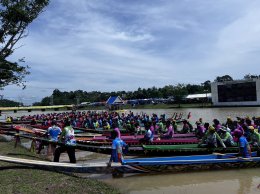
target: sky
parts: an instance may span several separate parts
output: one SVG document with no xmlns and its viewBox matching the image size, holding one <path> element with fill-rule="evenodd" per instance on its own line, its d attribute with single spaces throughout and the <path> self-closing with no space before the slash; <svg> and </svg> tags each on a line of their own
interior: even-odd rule
<svg viewBox="0 0 260 194">
<path fill-rule="evenodd" d="M 77 90 L 109 92 L 116 91 L 133 91 L 139 88 L 160 87 L 181 83 L 200 84 L 208 80 L 213 81 L 218 76 L 229 75 L 235 79 L 242 79 L 247 73 L 260 75 L 260 0 L 255 0 L 109 0 L 52 0 L 45 10 L 28 28 L 28 36 L 20 41 L 17 46 L 23 45 L 9 59 L 16 62 L 19 58 L 25 58 L 25 65 L 29 65 L 31 74 L 26 77 L 26 90 L 14 85 L 5 87 L 0 93 L 7 99 L 18 101 L 28 104 L 38 101 L 47 96 L 51 95 L 54 89 L 62 91 L 73 91 Z"/>
</svg>

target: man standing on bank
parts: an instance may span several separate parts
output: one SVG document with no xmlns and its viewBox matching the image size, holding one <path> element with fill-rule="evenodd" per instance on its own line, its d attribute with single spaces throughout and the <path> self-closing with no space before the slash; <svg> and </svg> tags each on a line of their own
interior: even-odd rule
<svg viewBox="0 0 260 194">
<path fill-rule="evenodd" d="M 65 122 L 65 126 L 60 136 L 59 140 L 64 141 L 64 144 L 56 148 L 54 154 L 54 162 L 59 162 L 60 154 L 63 152 L 67 151 L 70 161 L 70 163 L 76 163 L 75 151 L 76 141 L 74 137 L 74 130 L 71 124 L 72 123 L 67 120 Z"/>
</svg>

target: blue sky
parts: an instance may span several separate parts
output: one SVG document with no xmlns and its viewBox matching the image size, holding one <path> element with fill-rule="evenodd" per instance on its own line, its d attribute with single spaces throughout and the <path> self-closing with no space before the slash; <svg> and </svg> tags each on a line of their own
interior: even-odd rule
<svg viewBox="0 0 260 194">
<path fill-rule="evenodd" d="M 255 0 L 112 0 L 52 0 L 50 4 L 46 9 L 28 28 L 29 36 L 18 43 L 23 46 L 14 53 L 11 60 L 16 60 L 25 56 L 26 64 L 30 66 L 31 74 L 26 77 L 27 86 L 25 90 L 15 86 L 7 86 L 1 93 L 7 98 L 14 100 L 22 101 L 27 104 L 34 101 L 40 101 L 43 97 L 50 96 L 55 88 L 64 91 L 73 91 L 77 90 L 90 91 L 117 91 L 121 90 L 132 91 L 138 88 L 159 87 L 181 83 L 199 84 L 207 80 L 213 81 L 217 76 L 229 74 L 235 79 L 241 79 L 246 74 L 260 74 L 260 1 Z"/>
</svg>

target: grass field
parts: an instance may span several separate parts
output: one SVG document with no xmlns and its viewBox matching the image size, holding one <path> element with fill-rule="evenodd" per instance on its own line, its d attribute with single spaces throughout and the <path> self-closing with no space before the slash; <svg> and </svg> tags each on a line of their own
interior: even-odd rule
<svg viewBox="0 0 260 194">
<path fill-rule="evenodd" d="M 62 194 L 71 193 L 76 194 L 89 193 L 94 194 L 109 193 L 120 193 L 117 189 L 111 187 L 101 182 L 94 179 L 86 178 L 82 178 L 72 174 L 66 174 L 54 172 L 35 169 L 28 167 L 4 162 L 0 162 L 0 193 L 10 194 L 13 193 L 32 193 L 43 194 L 47 193 L 56 194 Z M 43 160 L 45 157 L 30 152 L 24 148 L 19 146 L 16 148 L 14 148 L 14 141 L 9 142 L 5 140 L 1 135 L 0 137 L 0 154 L 6 156 L 24 158 L 28 159 Z"/>
</svg>

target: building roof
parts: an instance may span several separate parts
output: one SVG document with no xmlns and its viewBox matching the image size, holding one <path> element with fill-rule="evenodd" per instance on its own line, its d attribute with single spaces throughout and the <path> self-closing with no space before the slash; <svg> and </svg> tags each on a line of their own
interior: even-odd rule
<svg viewBox="0 0 260 194">
<path fill-rule="evenodd" d="M 108 100 L 107 99 L 106 104 L 112 105 L 113 104 L 123 104 L 124 103 L 122 99 L 120 98 L 122 97 L 116 96 L 110 96 Z"/>
<path fill-rule="evenodd" d="M 191 94 L 186 97 L 188 99 L 202 98 L 211 98 L 211 93 L 205 93 L 203 94 Z"/>
</svg>

